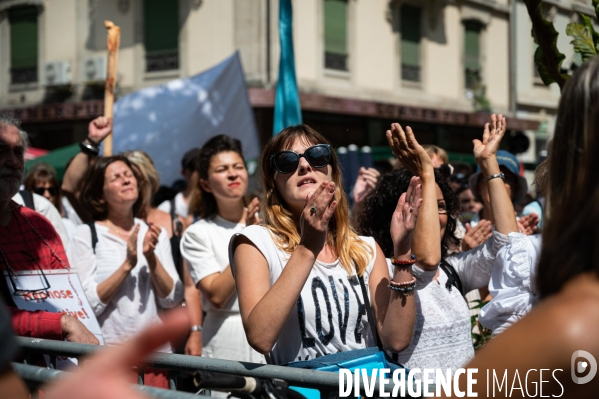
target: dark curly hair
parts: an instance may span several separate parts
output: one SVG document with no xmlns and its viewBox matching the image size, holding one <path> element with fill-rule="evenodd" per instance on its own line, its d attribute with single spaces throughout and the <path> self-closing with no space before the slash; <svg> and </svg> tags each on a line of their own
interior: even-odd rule
<svg viewBox="0 0 599 399">
<path fill-rule="evenodd" d="M 204 180 L 208 180 L 208 174 L 212 158 L 216 155 L 223 152 L 234 152 L 238 154 L 245 163 L 243 155 L 242 146 L 240 140 L 221 134 L 210 138 L 203 146 L 197 154 L 196 163 L 196 168 L 199 178 Z M 202 218 L 210 218 L 215 216 L 218 212 L 218 208 L 216 200 L 213 194 L 205 191 L 201 186 L 198 179 L 197 186 L 199 190 L 199 195 L 193 207 Z"/>
<path fill-rule="evenodd" d="M 404 168 L 400 168 L 383 175 L 374 191 L 365 199 L 364 208 L 358 219 L 358 230 L 361 235 L 372 236 L 380 246 L 385 256 L 389 258 L 394 255 L 392 239 L 390 233 L 390 227 L 392 216 L 400 196 L 407 191 L 410 181 L 414 174 Z M 459 241 L 455 236 L 456 224 L 456 217 L 459 210 L 458 202 L 446 178 L 435 169 L 435 181 L 439 186 L 445 200 L 448 217 L 445 233 L 441 240 L 441 254 L 443 259 L 447 256 L 450 248 L 454 248 L 459 245 Z"/>
</svg>

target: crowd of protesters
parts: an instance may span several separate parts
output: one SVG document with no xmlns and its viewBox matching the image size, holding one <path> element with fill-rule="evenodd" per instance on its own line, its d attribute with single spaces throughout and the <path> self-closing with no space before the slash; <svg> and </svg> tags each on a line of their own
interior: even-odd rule
<svg viewBox="0 0 599 399">
<path fill-rule="evenodd" d="M 53 312 L 18 310 L 12 295 L 48 290 L 48 286 L 17 288 L 18 270 L 71 269 L 77 273 L 107 345 L 120 345 L 148 326 L 168 319 L 162 311 L 184 304 L 192 325 L 182 346 L 166 343 L 158 350 L 223 359 L 282 365 L 379 345 L 399 364 L 408 368 L 459 369 L 467 364 L 484 365 L 496 360 L 512 366 L 520 363 L 516 356 L 498 356 L 506 346 L 515 346 L 529 357 L 566 364 L 561 353 L 546 353 L 527 333 L 551 326 L 570 349 L 576 339 L 588 339 L 564 328 L 571 319 L 593 332 L 598 322 L 581 320 L 597 301 L 595 199 L 598 186 L 592 160 L 599 145 L 595 134 L 599 125 L 599 58 L 578 69 L 566 86 L 560 104 L 557 127 L 548 158 L 537 170 L 537 199 L 523 203 L 529 191 L 516 156 L 499 148 L 510 121 L 494 114 L 481 130 L 481 138 L 472 142 L 476 169 L 450 164 L 446 151 L 438 147 L 418 144 L 417 133 L 394 122 L 385 134 L 396 160 L 394 169 L 382 175 L 373 168 L 361 168 L 350 201 L 343 189 L 343 173 L 334 150 L 322 133 L 307 125 L 287 127 L 265 145 L 260 160 L 261 192 L 259 198 L 248 198 L 249 180 L 240 141 L 222 134 L 209 139 L 202 148 L 190 149 L 182 158 L 182 172 L 186 185 L 166 199 L 151 158 L 140 149 L 109 157 L 98 156 L 98 146 L 111 131 L 112 121 L 101 116 L 89 124 L 89 136 L 81 145 L 82 151 L 69 163 L 61 186 L 52 167 L 37 163 L 24 177 L 24 153 L 29 142 L 16 119 L 0 113 L 0 267 L 7 277 L 0 279 L 2 298 L 11 313 L 12 327 L 18 335 L 96 344 L 98 340 L 74 317 Z M 488 303 L 481 311 L 480 322 L 493 330 L 494 337 L 481 356 L 474 357 L 469 300 L 473 291 Z M 164 387 L 167 379 L 160 370 L 146 370 L 146 383 Z M 511 327 L 531 311 L 536 315 Z M 546 299 L 547 305 L 534 310 L 536 303 Z M 545 226 L 541 239 L 540 220 Z"/>
</svg>

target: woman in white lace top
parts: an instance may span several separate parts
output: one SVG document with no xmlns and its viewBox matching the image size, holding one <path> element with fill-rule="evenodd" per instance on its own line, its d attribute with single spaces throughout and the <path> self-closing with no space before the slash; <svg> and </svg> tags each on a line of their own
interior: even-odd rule
<svg viewBox="0 0 599 399">
<path fill-rule="evenodd" d="M 417 280 L 416 291 L 416 323 L 411 342 L 407 349 L 399 353 L 398 360 L 408 368 L 434 368 L 455 370 L 465 364 L 474 354 L 471 336 L 471 326 L 469 309 L 462 293 L 488 285 L 497 251 L 508 242 L 506 234 L 517 231 L 514 209 L 503 183 L 495 155 L 505 131 L 505 118 L 493 116 L 490 124 L 486 125 L 482 141 L 475 140 L 474 155 L 487 179 L 496 223 L 492 238 L 485 243 L 469 251 L 448 255 L 449 249 L 457 240 L 454 236 L 458 204 L 445 178 L 431 169 L 428 173 L 435 174 L 436 190 L 429 192 L 422 190 L 423 200 L 426 195 L 434 197 L 438 206 L 430 209 L 421 208 L 412 243 L 412 250 L 418 261 L 412 270 Z M 413 174 L 411 166 L 419 153 L 409 150 L 419 146 L 409 128 L 407 136 L 398 124 L 393 134 L 394 138 L 393 149 L 405 169 L 400 169 L 383 176 L 376 190 L 367 198 L 365 208 L 360 218 L 360 233 L 373 236 L 388 258 L 392 255 L 388 226 L 398 198 L 406 190 Z M 389 263 L 390 273 L 394 267 Z"/>
</svg>

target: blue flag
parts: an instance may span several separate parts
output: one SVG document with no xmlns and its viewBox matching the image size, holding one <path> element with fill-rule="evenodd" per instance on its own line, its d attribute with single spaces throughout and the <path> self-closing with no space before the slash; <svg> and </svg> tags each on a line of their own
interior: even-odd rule
<svg viewBox="0 0 599 399">
<path fill-rule="evenodd" d="M 280 45 L 281 49 L 274 114 L 273 136 L 277 134 L 284 128 L 302 123 L 302 119 L 298 88 L 296 80 L 293 44 L 292 13 L 292 7 L 291 0 L 280 0 L 279 11 L 279 27 Z"/>
</svg>

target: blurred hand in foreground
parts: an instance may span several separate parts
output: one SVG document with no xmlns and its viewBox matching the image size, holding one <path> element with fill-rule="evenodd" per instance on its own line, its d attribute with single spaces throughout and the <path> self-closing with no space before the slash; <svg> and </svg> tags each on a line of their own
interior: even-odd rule
<svg viewBox="0 0 599 399">
<path fill-rule="evenodd" d="M 150 326 L 135 338 L 121 345 L 100 350 L 84 362 L 83 366 L 73 373 L 47 386 L 43 391 L 48 392 L 47 399 L 109 399 L 118 398 L 141 399 L 150 399 L 145 395 L 141 394 L 130 381 L 130 375 L 134 366 L 141 366 L 145 357 L 164 343 L 181 339 L 189 330 L 190 324 L 187 310 L 183 308 L 171 311 L 163 319 L 163 323 Z"/>
</svg>

